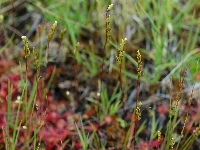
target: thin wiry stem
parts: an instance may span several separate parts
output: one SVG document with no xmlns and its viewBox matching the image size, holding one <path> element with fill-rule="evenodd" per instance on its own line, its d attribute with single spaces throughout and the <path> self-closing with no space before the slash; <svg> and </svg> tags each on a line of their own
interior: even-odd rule
<svg viewBox="0 0 200 150">
<path fill-rule="evenodd" d="M 102 57 L 101 72 L 101 85 L 100 94 L 102 91 L 102 87 L 103 89 L 102 83 L 103 85 L 103 69 L 105 57 L 106 47 L 107 46 L 109 37 L 108 34 L 110 32 L 109 23 L 111 23 L 106 21 L 106 40 L 104 44 L 104 45 L 102 53 Z M 107 11 L 106 14 L 106 20 L 109 18 L 109 15 Z"/>
<path fill-rule="evenodd" d="M 140 51 L 138 49 L 137 54 L 137 58 L 138 68 L 137 66 L 138 77 L 136 87 L 137 91 L 136 98 L 136 106 L 134 114 L 134 122 L 132 122 L 136 125 L 134 125 L 134 129 L 132 130 L 134 130 L 133 135 L 134 133 L 134 143 L 133 147 L 134 145 L 134 150 L 136 149 L 136 129 L 138 122 L 140 118 L 138 117 L 140 117 L 138 113 L 140 113 L 140 106 L 138 105 L 139 103 L 138 104 L 139 99 L 140 87 L 140 79 L 142 71 L 142 64 Z"/>
<path fill-rule="evenodd" d="M 46 52 L 46 68 L 48 63 L 48 58 L 49 46 L 50 42 L 48 42 Z"/>
<path fill-rule="evenodd" d="M 193 97 L 194 87 L 195 86 L 193 86 L 191 94 L 189 99 L 189 103 L 188 106 L 189 104 L 188 108 L 185 118 L 183 127 L 181 133 L 181 137 L 183 137 L 183 133 L 185 129 L 186 123 L 188 119 L 190 110 Z M 179 141 L 176 149 L 178 149 L 181 141 L 180 139 Z M 186 136 L 185 135 L 185 137 L 186 137 Z M 184 137 L 184 139 L 185 139 L 185 138 Z"/>
<path fill-rule="evenodd" d="M 105 57 L 106 47 L 110 38 L 110 29 L 111 31 L 110 26 L 110 15 L 107 13 L 112 9 L 113 5 L 114 4 L 110 4 L 107 9 L 106 12 L 106 35 L 105 40 L 106 38 L 104 45 L 102 53 L 102 57 L 101 72 L 101 81 L 100 94 L 101 94 L 103 86 L 102 87 L 103 81 L 103 69 Z M 99 102 L 101 99 L 99 95 L 99 97 Z"/>
<path fill-rule="evenodd" d="M 25 95 L 25 102 L 27 105 L 28 99 L 27 101 L 28 97 L 28 58 L 25 58 L 26 68 L 26 75 L 25 79 L 26 77 L 26 82 Z"/>
<path fill-rule="evenodd" d="M 120 89 L 122 93 L 122 106 L 123 104 L 122 108 L 123 106 L 123 110 L 124 120 L 126 116 L 125 109 L 125 105 L 124 98 L 124 94 L 122 86 L 122 64 L 120 64 L 120 73 L 119 71 L 120 77 Z"/>
<path fill-rule="evenodd" d="M 126 115 L 125 113 L 125 109 L 124 106 L 125 108 L 124 99 L 124 95 L 122 87 L 123 82 L 122 84 L 122 63 L 124 55 L 124 47 L 126 43 L 127 39 L 127 38 L 123 39 L 122 40 L 122 41 L 120 45 L 120 47 L 118 51 L 118 56 L 116 56 L 117 61 L 119 65 L 120 73 L 119 71 L 120 81 L 120 89 L 122 93 L 122 100 L 123 108 L 124 120 Z"/>
<path fill-rule="evenodd" d="M 136 110 L 138 107 L 138 102 L 140 90 L 140 76 L 138 73 L 138 78 L 136 88 L 137 88 L 136 101 Z M 134 150 L 136 149 L 136 132 L 135 134 L 136 130 L 136 127 L 138 123 L 138 119 L 135 113 L 133 114 L 135 114 L 134 117 L 135 118 L 134 121 L 135 119 L 134 124 L 135 124 L 134 127 L 134 133 L 133 131 L 134 135 Z"/>
</svg>

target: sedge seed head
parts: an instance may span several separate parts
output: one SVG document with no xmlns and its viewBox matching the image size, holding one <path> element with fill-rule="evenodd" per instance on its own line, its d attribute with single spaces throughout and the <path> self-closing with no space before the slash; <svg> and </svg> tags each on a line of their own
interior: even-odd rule
<svg viewBox="0 0 200 150">
<path fill-rule="evenodd" d="M 121 64 L 122 62 L 122 60 L 124 56 L 124 45 L 126 44 L 127 38 L 123 38 L 125 39 L 122 39 L 122 41 L 120 45 L 120 47 L 118 51 L 118 56 L 116 56 L 116 57 L 118 64 Z"/>
<path fill-rule="evenodd" d="M 140 101 L 138 105 L 140 108 L 142 106 L 142 102 Z"/>
<path fill-rule="evenodd" d="M 20 37 L 24 40 L 26 39 L 26 36 L 24 36 Z"/>
<path fill-rule="evenodd" d="M 107 9 L 107 11 L 109 11 L 113 8 L 113 4 L 110 4 Z"/>
<path fill-rule="evenodd" d="M 49 43 L 52 38 L 57 27 L 57 23 L 58 25 L 57 21 L 55 21 L 52 27 L 51 28 L 51 29 L 48 35 L 48 41 Z"/>
<path fill-rule="evenodd" d="M 33 52 L 34 60 L 34 64 L 37 69 L 38 67 L 39 69 L 40 63 L 38 59 L 38 53 L 34 47 L 33 48 Z"/>
<path fill-rule="evenodd" d="M 29 51 L 28 41 L 26 36 L 23 36 L 21 37 L 24 43 L 24 46 L 25 58 L 28 58 L 30 55 L 30 49 Z"/>
<path fill-rule="evenodd" d="M 158 129 L 157 133 L 158 137 L 158 141 L 162 140 L 161 139 L 161 133 Z"/>
<path fill-rule="evenodd" d="M 64 29 L 60 32 L 59 38 L 62 40 L 64 35 L 66 32 L 66 28 Z"/>
<path fill-rule="evenodd" d="M 125 45 L 127 41 L 127 38 L 123 38 L 125 39 L 122 39 L 122 45 Z"/>
</svg>

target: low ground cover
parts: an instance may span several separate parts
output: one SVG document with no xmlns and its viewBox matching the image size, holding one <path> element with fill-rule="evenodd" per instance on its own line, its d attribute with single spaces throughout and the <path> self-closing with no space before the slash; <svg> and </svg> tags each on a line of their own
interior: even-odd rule
<svg viewBox="0 0 200 150">
<path fill-rule="evenodd" d="M 95 1 L 76 1 L 70 2 L 62 0 L 58 3 L 54 1 L 21 0 L 17 1 L 1 1 L 0 20 L 0 40 L 0 104 L 0 149 L 12 150 L 17 149 L 44 149 L 48 150 L 59 149 L 138 149 L 142 150 L 161 149 L 179 150 L 200 149 L 199 138 L 200 131 L 199 124 L 200 95 L 199 90 L 199 10 L 200 6 L 197 0 L 189 1 L 138 1 L 132 2 L 131 0 L 110 2 L 101 0 Z"/>
</svg>

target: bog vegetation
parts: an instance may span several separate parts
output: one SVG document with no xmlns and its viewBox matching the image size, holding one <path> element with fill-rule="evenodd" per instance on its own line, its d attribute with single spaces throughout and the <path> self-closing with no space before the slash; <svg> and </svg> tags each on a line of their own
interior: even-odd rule
<svg viewBox="0 0 200 150">
<path fill-rule="evenodd" d="M 145 0 L 107 1 L 103 0 L 89 1 L 85 0 L 81 1 L 77 0 L 72 1 L 60 0 L 58 4 L 57 0 L 46 0 L 42 1 L 34 0 L 20 0 L 16 1 L 2 0 L 0 4 L 0 103 L 0 150 L 25 150 L 29 149 L 38 150 L 62 150 L 75 149 L 94 150 L 98 149 L 105 150 L 110 149 L 151 150 L 179 150 L 200 149 L 200 116 L 199 112 L 200 106 L 200 95 L 199 86 L 200 74 L 199 70 L 200 36 L 199 16 L 200 6 L 197 0 L 175 0 L 167 1 Z"/>
</svg>

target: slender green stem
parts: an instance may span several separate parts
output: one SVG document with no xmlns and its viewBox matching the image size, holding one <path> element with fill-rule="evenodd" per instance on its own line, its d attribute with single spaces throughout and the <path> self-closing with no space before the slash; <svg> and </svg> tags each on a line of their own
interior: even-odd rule
<svg viewBox="0 0 200 150">
<path fill-rule="evenodd" d="M 49 50 L 50 40 L 47 45 L 46 54 L 46 66 L 47 68 L 48 60 L 48 54 Z"/>
</svg>

